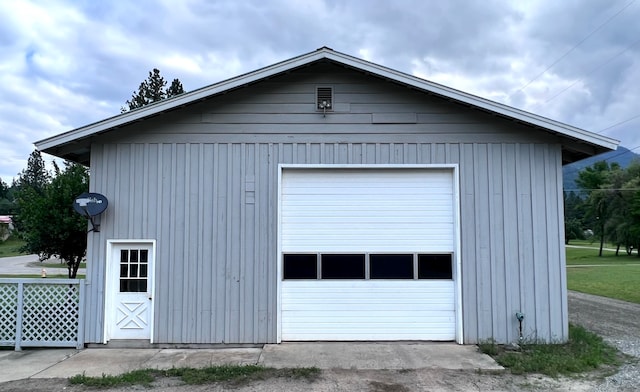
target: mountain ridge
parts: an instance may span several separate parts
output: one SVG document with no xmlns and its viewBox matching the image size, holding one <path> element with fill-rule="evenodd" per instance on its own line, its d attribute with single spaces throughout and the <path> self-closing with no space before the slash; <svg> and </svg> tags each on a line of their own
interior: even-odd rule
<svg viewBox="0 0 640 392">
<path fill-rule="evenodd" d="M 640 155 L 622 146 L 619 146 L 615 151 L 611 151 L 597 155 L 569 164 L 563 166 L 563 187 L 564 191 L 577 191 L 579 190 L 575 182 L 579 172 L 585 168 L 591 166 L 595 163 L 604 160 L 610 164 L 614 162 L 619 164 L 623 168 L 628 167 L 633 160 L 640 159 Z"/>
</svg>

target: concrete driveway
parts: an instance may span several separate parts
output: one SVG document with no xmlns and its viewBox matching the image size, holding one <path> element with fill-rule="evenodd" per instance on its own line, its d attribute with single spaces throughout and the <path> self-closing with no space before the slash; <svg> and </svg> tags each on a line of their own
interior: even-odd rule
<svg viewBox="0 0 640 392">
<path fill-rule="evenodd" d="M 182 349 L 126 349 L 92 348 L 83 350 L 65 349 L 32 349 L 19 352 L 0 350 L 0 383 L 28 378 L 65 378 L 77 374 L 84 374 L 88 376 L 117 375 L 136 369 L 156 368 L 165 369 L 176 367 L 203 367 L 222 364 L 258 364 L 274 368 L 316 367 L 322 369 L 358 369 L 371 370 L 394 369 L 435 369 L 485 371 L 504 370 L 492 358 L 479 352 L 476 346 L 460 345 L 453 343 L 403 343 L 355 343 L 351 342 L 337 343 L 333 342 L 325 343 L 316 342 L 312 343 L 288 343 L 252 348 Z"/>
</svg>

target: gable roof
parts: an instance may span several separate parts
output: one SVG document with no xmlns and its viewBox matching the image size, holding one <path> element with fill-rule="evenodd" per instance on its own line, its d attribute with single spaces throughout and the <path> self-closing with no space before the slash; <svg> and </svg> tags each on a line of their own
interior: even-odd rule
<svg viewBox="0 0 640 392">
<path fill-rule="evenodd" d="M 214 84 L 134 110 L 51 137 L 35 142 L 36 147 L 41 151 L 73 161 L 88 164 L 92 137 L 156 115 L 195 103 L 241 87 L 321 61 L 330 61 L 363 72 L 368 73 L 411 88 L 500 116 L 513 121 L 529 125 L 544 131 L 560 136 L 563 141 L 563 163 L 568 163 L 617 148 L 619 142 L 611 138 L 590 132 L 553 120 L 429 81 L 323 47 L 317 50 Z"/>
</svg>

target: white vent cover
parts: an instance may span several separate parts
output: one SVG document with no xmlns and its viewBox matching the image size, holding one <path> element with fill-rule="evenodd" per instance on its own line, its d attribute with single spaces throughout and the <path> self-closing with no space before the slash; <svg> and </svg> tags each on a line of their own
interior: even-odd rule
<svg viewBox="0 0 640 392">
<path fill-rule="evenodd" d="M 333 91 L 332 87 L 317 87 L 316 94 L 316 106 L 317 110 L 327 111 L 333 109 Z"/>
</svg>

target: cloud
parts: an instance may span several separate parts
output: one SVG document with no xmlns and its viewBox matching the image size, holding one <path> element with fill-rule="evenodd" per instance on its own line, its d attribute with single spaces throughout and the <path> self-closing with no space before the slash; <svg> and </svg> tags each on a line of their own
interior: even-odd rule
<svg viewBox="0 0 640 392">
<path fill-rule="evenodd" d="M 120 108 L 154 67 L 159 68 L 167 81 L 178 77 L 189 91 L 325 46 L 468 92 L 596 132 L 640 114 L 636 103 L 640 101 L 640 42 L 635 42 L 640 36 L 640 3 L 624 3 L 600 1 L 586 2 L 576 0 L 523 2 L 493 0 L 474 2 L 457 0 L 437 2 L 417 0 L 358 0 L 348 1 L 246 0 L 127 1 L 51 0 L 44 2 L 24 0 L 16 2 L 0 2 L 0 95 L 0 177 L 8 181 L 25 166 L 34 141 L 117 114 Z M 640 117 L 604 131 L 605 135 L 620 138 L 627 147 L 640 146 Z"/>
</svg>

